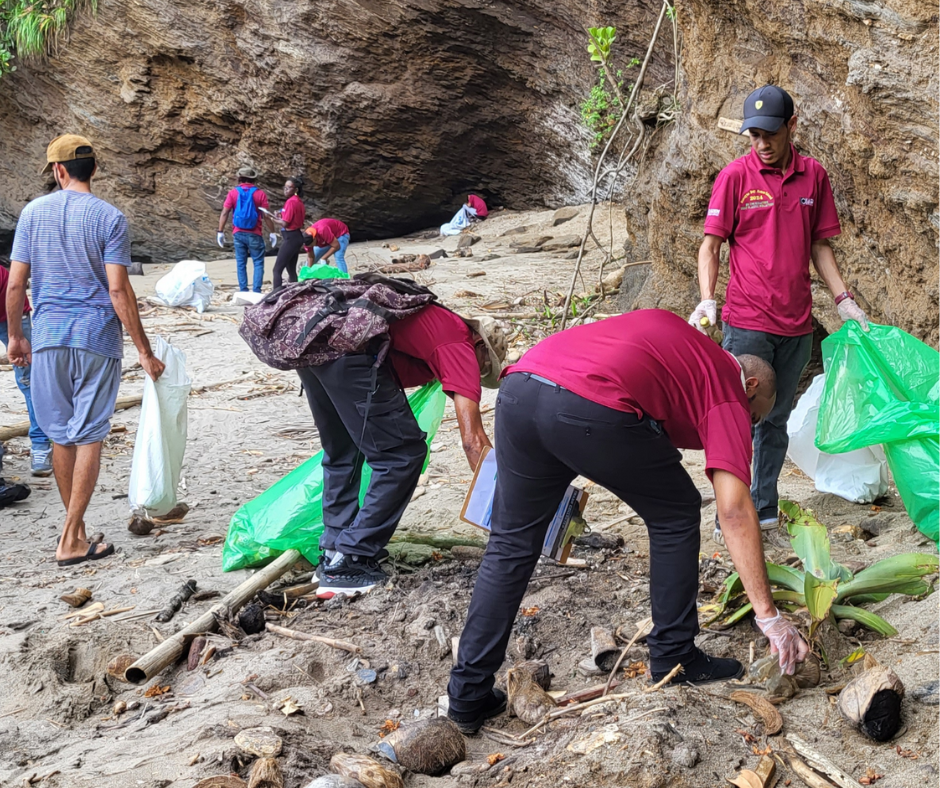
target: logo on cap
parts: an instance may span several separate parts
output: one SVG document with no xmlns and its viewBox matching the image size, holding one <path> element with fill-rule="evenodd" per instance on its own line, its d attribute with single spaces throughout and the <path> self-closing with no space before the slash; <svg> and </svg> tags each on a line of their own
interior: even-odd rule
<svg viewBox="0 0 940 788">
<path fill-rule="evenodd" d="M 759 100 L 755 103 L 755 108 L 759 110 L 760 109 L 761 109 L 763 105 L 763 101 Z"/>
</svg>

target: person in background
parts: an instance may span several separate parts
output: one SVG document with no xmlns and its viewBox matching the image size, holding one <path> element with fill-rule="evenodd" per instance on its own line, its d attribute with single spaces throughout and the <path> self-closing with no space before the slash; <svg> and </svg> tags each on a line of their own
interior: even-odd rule
<svg viewBox="0 0 940 788">
<path fill-rule="evenodd" d="M 282 240 L 273 271 L 273 290 L 282 287 L 283 273 L 287 271 L 289 283 L 298 281 L 297 272 L 297 263 L 303 243 L 302 229 L 306 216 L 306 209 L 302 200 L 303 194 L 303 181 L 301 177 L 295 176 L 286 180 L 283 189 L 286 201 L 279 217 L 271 217 L 271 221 L 281 229 Z"/>
<path fill-rule="evenodd" d="M 50 441 L 37 422 L 32 402 L 30 383 L 31 365 L 14 367 L 15 381 L 25 400 L 30 425 L 29 434 L 31 445 L 31 475 L 39 477 L 46 477 L 52 474 L 52 447 Z M 7 268 L 0 264 L 0 341 L 6 346 L 10 345 L 5 304 L 9 273 Z M 30 342 L 32 337 L 30 316 L 31 306 L 26 299 L 21 323 L 23 335 Z M 0 458 L 2 458 L 2 447 L 0 447 Z"/>
<path fill-rule="evenodd" d="M 60 190 L 29 202 L 19 215 L 12 250 L 6 305 L 9 336 L 8 353 L 13 365 L 23 368 L 31 364 L 31 394 L 37 422 L 53 443 L 53 470 L 66 515 L 55 555 L 60 568 L 103 558 L 114 553 L 114 545 L 88 541 L 83 518 L 97 484 L 103 440 L 108 434 L 120 383 L 123 351 L 122 323 L 137 349 L 139 362 L 145 373 L 155 381 L 163 373 L 164 365 L 153 353 L 141 323 L 136 296 L 129 280 L 130 242 L 126 217 L 116 208 L 91 194 L 91 182 L 97 168 L 95 152 L 87 138 L 69 134 L 57 137 L 47 147 L 45 172 L 51 172 Z M 23 321 L 27 284 L 31 278 L 34 309 L 31 341 L 26 337 Z"/>
<path fill-rule="evenodd" d="M 345 252 L 350 242 L 350 232 L 348 227 L 342 222 L 336 219 L 328 218 L 323 218 L 312 224 L 305 232 L 304 241 L 308 257 L 308 266 L 320 261 L 327 262 L 331 257 L 335 258 L 336 267 L 343 273 L 349 273 L 345 259 Z"/>
<path fill-rule="evenodd" d="M 819 162 L 798 152 L 791 141 L 797 124 L 792 97 L 780 87 L 768 85 L 752 92 L 744 102 L 744 122 L 739 132 L 749 132 L 752 152 L 728 164 L 717 176 L 707 210 L 703 240 L 698 255 L 698 277 L 702 300 L 688 320 L 698 330 L 717 323 L 716 291 L 721 247 L 726 240 L 730 246 L 730 276 L 722 309 L 723 347 L 734 355 L 753 354 L 771 364 L 778 380 L 776 408 L 753 430 L 754 472 L 751 493 L 763 527 L 774 527 L 778 520 L 778 479 L 788 448 L 787 423 L 801 376 L 810 359 L 813 333 L 810 261 L 830 291 L 842 320 L 855 320 L 868 331 L 867 317 L 846 287 L 828 239 L 839 234 L 841 230 L 828 174 Z M 720 522 L 716 520 L 715 541 L 722 542 Z"/>
<path fill-rule="evenodd" d="M 233 243 L 235 255 L 239 290 L 244 293 L 248 290 L 247 269 L 247 257 L 251 256 L 254 263 L 252 290 L 260 294 L 263 282 L 265 247 L 263 237 L 263 228 L 267 229 L 272 248 L 276 248 L 277 240 L 273 222 L 261 209 L 269 209 L 267 194 L 255 184 L 259 174 L 252 167 L 244 167 L 238 170 L 238 186 L 229 192 L 224 202 L 218 225 L 217 242 L 220 248 L 225 248 L 225 228 L 231 216 L 233 231 Z"/>
<path fill-rule="evenodd" d="M 441 226 L 440 233 L 445 236 L 456 235 L 473 224 L 484 220 L 488 215 L 488 209 L 482 198 L 474 194 L 469 194 L 467 199 L 454 216 L 451 221 Z"/>
</svg>

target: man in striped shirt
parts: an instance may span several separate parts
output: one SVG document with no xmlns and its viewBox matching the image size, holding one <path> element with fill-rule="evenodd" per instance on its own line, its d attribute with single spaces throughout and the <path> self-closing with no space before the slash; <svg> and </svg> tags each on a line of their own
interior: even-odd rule
<svg viewBox="0 0 940 788">
<path fill-rule="evenodd" d="M 138 350 L 141 367 L 154 381 L 163 373 L 164 364 L 154 356 L 140 321 L 135 294 L 129 280 L 130 246 L 126 217 L 117 209 L 91 194 L 90 182 L 96 170 L 95 152 L 87 139 L 75 135 L 62 135 L 49 143 L 44 173 L 51 171 L 60 190 L 30 202 L 19 216 L 11 257 L 12 262 L 6 302 L 9 336 L 8 355 L 15 366 L 32 363 L 32 400 L 38 423 L 53 443 L 53 471 L 67 514 L 55 556 L 60 567 L 111 556 L 114 545 L 88 542 L 83 519 L 98 477 L 102 443 L 108 433 L 120 382 L 123 347 L 122 323 Z M 21 320 L 30 276 L 34 308 L 31 342 L 25 337 Z"/>
</svg>

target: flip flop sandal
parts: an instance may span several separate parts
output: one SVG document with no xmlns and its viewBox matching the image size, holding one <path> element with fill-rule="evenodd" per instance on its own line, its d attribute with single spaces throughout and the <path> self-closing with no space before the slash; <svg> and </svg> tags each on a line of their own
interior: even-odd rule
<svg viewBox="0 0 940 788">
<path fill-rule="evenodd" d="M 99 543 L 92 542 L 86 555 L 69 559 L 57 560 L 58 567 L 66 567 L 78 565 L 86 561 L 93 561 L 102 559 L 111 555 L 114 553 L 114 544 L 109 544 L 103 551 L 95 552 Z"/>
</svg>

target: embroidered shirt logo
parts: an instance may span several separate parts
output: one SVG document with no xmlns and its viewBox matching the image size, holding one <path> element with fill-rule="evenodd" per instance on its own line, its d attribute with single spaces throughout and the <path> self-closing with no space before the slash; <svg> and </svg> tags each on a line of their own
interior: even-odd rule
<svg viewBox="0 0 940 788">
<path fill-rule="evenodd" d="M 804 206 L 814 206 L 814 198 L 801 197 L 800 200 L 800 204 Z"/>
<path fill-rule="evenodd" d="M 744 210 L 773 207 L 774 201 L 773 195 L 766 191 L 757 189 L 751 189 L 743 195 L 740 201 L 740 210 Z"/>
<path fill-rule="evenodd" d="M 720 209 L 716 208 L 712 208 L 708 209 L 707 214 L 710 217 L 716 217 L 720 215 Z"/>
</svg>

